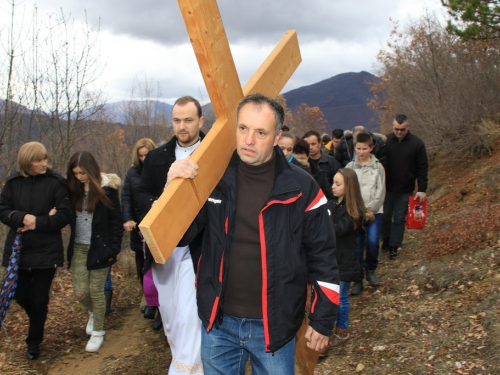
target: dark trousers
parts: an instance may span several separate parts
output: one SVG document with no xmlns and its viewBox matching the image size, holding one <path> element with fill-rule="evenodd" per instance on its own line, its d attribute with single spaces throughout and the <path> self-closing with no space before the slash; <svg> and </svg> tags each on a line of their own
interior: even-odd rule
<svg viewBox="0 0 500 375">
<path fill-rule="evenodd" d="M 409 197 L 413 194 L 409 193 L 403 193 L 397 194 L 387 191 L 384 203 L 384 212 L 382 218 L 382 223 L 381 236 L 383 240 L 390 239 L 389 244 L 391 246 L 398 247 L 402 246 L 404 236 Z"/>
<path fill-rule="evenodd" d="M 29 346 L 34 344 L 37 345 L 43 341 L 44 331 L 44 327 L 48 311 L 49 295 L 50 288 L 56 271 L 56 267 L 47 269 L 33 269 L 29 270 L 23 269 L 19 269 L 18 283 L 15 295 L 15 299 L 18 303 L 26 312 L 29 318 L 29 330 L 26 342 Z"/>
<path fill-rule="evenodd" d="M 144 259 L 144 255 L 142 249 L 139 251 L 134 250 L 135 254 L 135 260 L 137 276 L 140 281 L 142 287 L 143 283 L 143 277 Z"/>
</svg>

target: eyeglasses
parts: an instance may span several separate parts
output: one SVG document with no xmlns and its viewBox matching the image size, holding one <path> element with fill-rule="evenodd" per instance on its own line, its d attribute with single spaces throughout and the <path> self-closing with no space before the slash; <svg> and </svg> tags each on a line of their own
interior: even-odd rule
<svg viewBox="0 0 500 375">
<path fill-rule="evenodd" d="M 408 128 L 399 128 L 393 127 L 394 131 L 397 132 L 404 132 L 408 130 Z"/>
</svg>

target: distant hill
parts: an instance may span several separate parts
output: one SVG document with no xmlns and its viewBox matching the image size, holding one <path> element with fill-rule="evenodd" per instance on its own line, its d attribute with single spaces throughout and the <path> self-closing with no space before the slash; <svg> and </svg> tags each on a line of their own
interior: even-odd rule
<svg viewBox="0 0 500 375">
<path fill-rule="evenodd" d="M 345 130 L 350 129 L 357 125 L 363 125 L 371 130 L 379 130 L 379 124 L 377 120 L 377 113 L 372 109 L 367 107 L 367 101 L 374 96 L 369 90 L 369 86 L 367 82 L 379 80 L 376 76 L 364 71 L 357 73 L 343 73 L 314 84 L 289 91 L 284 94 L 288 107 L 292 109 L 299 106 L 304 103 L 311 107 L 317 106 L 320 108 L 328 122 L 327 127 L 329 132 L 336 128 L 340 128 Z"/>
<path fill-rule="evenodd" d="M 335 128 L 350 129 L 356 125 L 363 125 L 372 130 L 380 130 L 376 112 L 367 106 L 368 100 L 374 96 L 369 90 L 368 82 L 379 80 L 376 76 L 364 71 L 357 73 L 343 73 L 311 85 L 298 88 L 284 93 L 288 107 L 293 109 L 304 103 L 312 107 L 319 106 L 328 122 L 327 127 L 329 132 Z M 141 109 L 147 104 L 143 101 L 121 101 L 106 104 L 105 107 L 109 118 L 116 123 L 126 123 L 126 109 L 128 105 L 134 105 Z M 171 121 L 171 115 L 172 105 L 161 101 L 152 100 L 148 102 L 152 113 L 165 112 L 167 120 Z M 210 124 L 214 121 L 210 102 L 203 106 L 203 112 L 206 118 L 206 122 Z"/>
</svg>

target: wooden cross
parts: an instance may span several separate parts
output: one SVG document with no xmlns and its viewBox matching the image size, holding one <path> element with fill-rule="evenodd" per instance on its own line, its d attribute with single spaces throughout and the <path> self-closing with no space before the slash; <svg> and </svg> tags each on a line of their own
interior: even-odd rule
<svg viewBox="0 0 500 375">
<path fill-rule="evenodd" d="M 194 180 L 186 179 L 177 179 L 173 180 L 139 225 L 141 231 L 156 262 L 165 263 L 221 178 L 236 147 L 236 110 L 238 105 L 245 96 L 259 92 L 274 98 L 278 95 L 301 61 L 300 51 L 295 31 L 289 30 L 242 90 L 232 57 L 216 0 L 178 0 L 179 5 L 217 119 L 213 126 L 191 157 L 199 166 L 198 175 Z"/>
</svg>

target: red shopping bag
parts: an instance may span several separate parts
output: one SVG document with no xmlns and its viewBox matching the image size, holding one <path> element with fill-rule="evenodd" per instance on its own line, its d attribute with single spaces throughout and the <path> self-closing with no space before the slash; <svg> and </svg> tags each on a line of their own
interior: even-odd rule
<svg viewBox="0 0 500 375">
<path fill-rule="evenodd" d="M 408 209 L 406 221 L 406 229 L 422 229 L 424 228 L 427 215 L 427 198 L 422 204 L 418 198 L 416 199 L 412 196 L 410 196 L 409 199 Z"/>
</svg>

